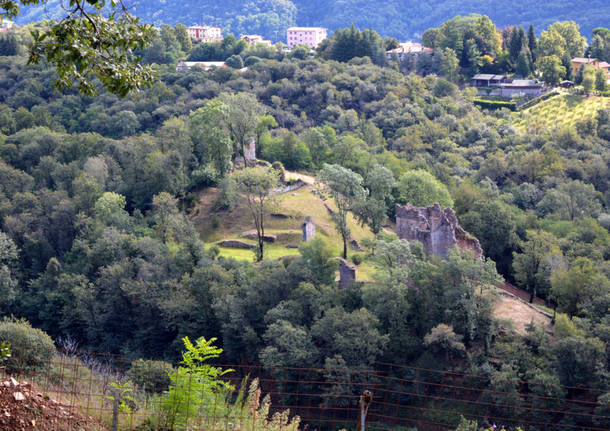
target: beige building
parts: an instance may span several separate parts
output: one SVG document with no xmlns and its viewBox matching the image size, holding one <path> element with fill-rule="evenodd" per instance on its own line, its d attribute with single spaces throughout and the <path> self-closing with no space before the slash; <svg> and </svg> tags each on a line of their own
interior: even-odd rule
<svg viewBox="0 0 610 431">
<path fill-rule="evenodd" d="M 201 41 L 206 42 L 210 42 L 222 39 L 222 33 L 220 28 L 204 25 L 202 26 L 192 26 L 187 28 L 187 32 L 192 39 Z"/>
<path fill-rule="evenodd" d="M 297 45 L 305 45 L 313 48 L 317 47 L 322 40 L 326 39 L 327 35 L 327 29 L 319 27 L 292 27 L 287 29 L 287 44 L 288 48 L 292 48 Z"/>
</svg>

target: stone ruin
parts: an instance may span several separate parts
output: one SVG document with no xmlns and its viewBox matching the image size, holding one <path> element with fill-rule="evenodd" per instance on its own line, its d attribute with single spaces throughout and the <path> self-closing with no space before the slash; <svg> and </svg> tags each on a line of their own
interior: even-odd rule
<svg viewBox="0 0 610 431">
<path fill-rule="evenodd" d="M 250 137 L 248 144 L 245 149 L 245 154 L 244 154 L 246 162 L 256 160 L 256 146 L 255 139 L 254 137 Z"/>
<path fill-rule="evenodd" d="M 343 289 L 351 287 L 355 283 L 356 279 L 356 266 L 352 263 L 342 258 L 334 258 L 339 261 L 339 279 L 338 288 Z"/>
<path fill-rule="evenodd" d="M 448 258 L 450 250 L 456 245 L 463 249 L 471 250 L 478 260 L 483 254 L 479 241 L 460 227 L 454 211 L 448 207 L 443 210 L 436 202 L 433 206 L 425 207 L 416 207 L 409 204 L 404 206 L 396 205 L 396 232 L 399 238 L 411 241 L 417 240 L 422 243 L 427 254 Z"/>
<path fill-rule="evenodd" d="M 303 238 L 303 242 L 307 242 L 309 241 L 315 236 L 316 228 L 311 216 L 307 216 L 302 224 Z"/>
</svg>

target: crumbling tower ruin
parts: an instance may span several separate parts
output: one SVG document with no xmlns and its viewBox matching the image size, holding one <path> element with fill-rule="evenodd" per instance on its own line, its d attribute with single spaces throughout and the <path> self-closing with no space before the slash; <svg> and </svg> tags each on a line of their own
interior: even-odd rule
<svg viewBox="0 0 610 431">
<path fill-rule="evenodd" d="M 433 206 L 425 207 L 415 207 L 409 204 L 404 206 L 396 205 L 396 231 L 399 238 L 411 241 L 417 240 L 422 243 L 427 254 L 448 258 L 450 250 L 456 245 L 461 248 L 471 250 L 476 258 L 480 258 L 483 254 L 479 241 L 460 226 L 453 210 L 448 207 L 442 210 L 436 202 Z"/>
</svg>

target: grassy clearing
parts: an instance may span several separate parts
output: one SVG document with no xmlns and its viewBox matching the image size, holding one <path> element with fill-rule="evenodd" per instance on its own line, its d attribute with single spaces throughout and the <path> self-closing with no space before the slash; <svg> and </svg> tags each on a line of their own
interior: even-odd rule
<svg viewBox="0 0 610 431">
<path fill-rule="evenodd" d="M 316 234 L 328 239 L 332 246 L 335 254 L 339 256 L 342 249 L 341 237 L 334 227 L 330 213 L 319 196 L 313 193 L 314 186 L 306 186 L 295 191 L 286 193 L 278 196 L 278 206 L 273 212 L 285 217 L 268 216 L 265 229 L 266 233 L 278 234 L 278 241 L 274 243 L 266 243 L 265 248 L 266 259 L 276 259 L 284 256 L 299 254 L 295 248 L 286 248 L 286 245 L 299 245 L 301 241 L 301 224 L 306 216 L 311 216 L 316 226 Z M 224 239 L 237 239 L 255 244 L 255 241 L 245 240 L 242 235 L 254 228 L 248 210 L 243 202 L 238 202 L 232 211 L 216 211 L 213 206 L 220 192 L 214 188 L 210 188 L 201 193 L 198 205 L 191 215 L 192 219 L 205 242 L 211 244 Z M 373 238 L 372 232 L 366 227 L 361 227 L 350 214 L 348 222 L 352 232 L 351 238 L 360 242 L 365 238 Z M 220 247 L 221 256 L 244 260 L 253 260 L 254 255 L 251 250 Z M 327 201 L 328 206 L 334 211 L 335 207 L 332 201 Z"/>
<path fill-rule="evenodd" d="M 565 94 L 560 94 L 523 111 L 512 114 L 513 125 L 522 132 L 538 132 L 546 130 L 560 129 L 573 126 L 578 122 L 588 118 L 593 118 L 599 109 L 603 109 L 610 108 L 610 97 L 601 97 L 595 96 L 587 97 Z"/>
</svg>

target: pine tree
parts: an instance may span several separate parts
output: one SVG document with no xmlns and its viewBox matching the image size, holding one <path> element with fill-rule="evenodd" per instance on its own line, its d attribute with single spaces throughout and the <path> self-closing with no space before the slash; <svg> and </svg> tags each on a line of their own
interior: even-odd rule
<svg viewBox="0 0 610 431">
<path fill-rule="evenodd" d="M 515 64 L 520 53 L 522 48 L 523 43 L 519 29 L 517 27 L 513 27 L 508 45 L 511 61 L 514 65 Z"/>
<path fill-rule="evenodd" d="M 536 61 L 537 49 L 537 40 L 533 25 L 534 24 L 530 24 L 527 37 L 528 39 L 528 45 L 532 60 L 534 62 Z"/>
<path fill-rule="evenodd" d="M 515 68 L 515 72 L 519 75 L 525 78 L 529 75 L 531 71 L 530 69 L 529 62 L 527 56 L 527 52 L 524 50 L 522 50 L 519 55 L 517 59 L 516 67 Z"/>
</svg>

